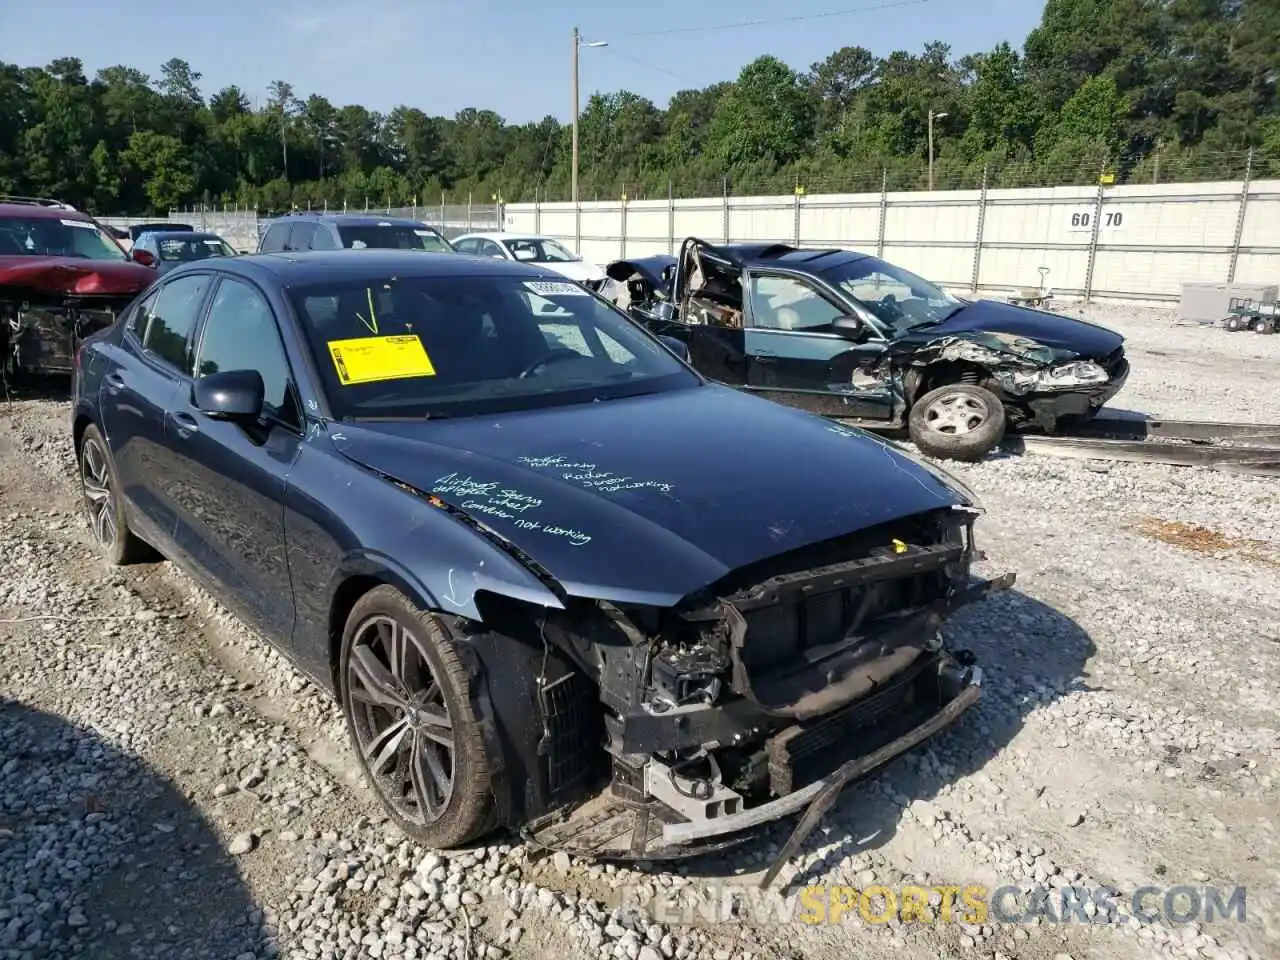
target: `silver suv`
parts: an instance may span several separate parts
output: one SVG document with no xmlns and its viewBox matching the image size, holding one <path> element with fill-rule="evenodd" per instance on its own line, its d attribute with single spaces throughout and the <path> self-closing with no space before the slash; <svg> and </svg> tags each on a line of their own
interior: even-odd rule
<svg viewBox="0 0 1280 960">
<path fill-rule="evenodd" d="M 410 219 L 363 214 L 329 214 L 300 212 L 285 215 L 270 222 L 261 238 L 257 253 L 317 250 L 362 249 L 406 249 L 437 253 L 451 253 L 456 252 L 448 240 L 436 229 L 422 222 Z"/>
</svg>

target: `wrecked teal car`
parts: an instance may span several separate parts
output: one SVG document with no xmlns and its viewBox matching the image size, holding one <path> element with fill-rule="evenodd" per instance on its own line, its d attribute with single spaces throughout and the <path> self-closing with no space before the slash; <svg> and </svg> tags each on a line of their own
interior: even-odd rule
<svg viewBox="0 0 1280 960">
<path fill-rule="evenodd" d="M 978 460 L 999 444 L 1008 428 L 1032 427 L 1052 433 L 1075 421 L 1088 420 L 1123 387 L 1129 371 L 1121 335 L 1097 325 L 1001 301 L 963 301 L 910 272 L 872 256 L 841 249 L 801 249 L 782 244 L 713 245 L 692 237 L 683 242 L 679 255 L 616 261 L 605 269 L 621 290 L 618 303 L 657 334 L 681 340 L 694 367 L 708 377 L 802 409 L 880 430 L 905 428 L 922 452 L 939 458 Z"/>
</svg>

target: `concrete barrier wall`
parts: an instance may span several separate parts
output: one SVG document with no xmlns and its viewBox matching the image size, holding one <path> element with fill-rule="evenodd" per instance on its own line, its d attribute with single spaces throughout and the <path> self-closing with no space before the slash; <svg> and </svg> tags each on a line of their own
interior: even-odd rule
<svg viewBox="0 0 1280 960">
<path fill-rule="evenodd" d="M 553 236 L 598 263 L 627 256 L 674 252 L 684 237 L 697 236 L 710 242 L 779 241 L 803 246 L 852 248 L 876 254 L 957 291 L 1004 293 L 1041 285 L 1041 268 L 1047 268 L 1046 283 L 1058 296 L 1153 301 L 1177 300 L 1183 281 L 1280 283 L 1280 180 L 1243 182 L 886 193 L 594 202 L 505 205 L 504 229 Z"/>
</svg>

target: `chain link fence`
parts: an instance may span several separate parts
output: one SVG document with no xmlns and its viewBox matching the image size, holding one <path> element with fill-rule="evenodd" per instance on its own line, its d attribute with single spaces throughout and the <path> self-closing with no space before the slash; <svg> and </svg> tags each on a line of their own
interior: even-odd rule
<svg viewBox="0 0 1280 960">
<path fill-rule="evenodd" d="M 847 194 L 928 191 L 944 191 L 1105 185 L 1154 185 L 1280 178 L 1280 152 L 1263 150 L 1217 151 L 1160 149 L 1144 154 L 1032 158 L 936 156 L 931 177 L 925 157 L 898 158 L 888 163 L 835 159 L 806 161 L 773 171 L 744 171 L 710 174 L 635 171 L 621 176 L 599 174 L 588 162 L 580 172 L 579 199 L 584 202 L 681 199 L 727 196 L 732 197 L 772 196 L 797 192 L 811 194 Z M 519 192 L 504 187 L 504 197 L 514 202 L 567 202 L 572 199 L 567 182 L 545 182 Z"/>
<path fill-rule="evenodd" d="M 502 205 L 495 203 L 442 203 L 437 205 L 373 206 L 362 202 L 359 206 L 351 204 L 305 206 L 297 209 L 319 213 L 382 216 L 417 220 L 435 227 L 450 240 L 471 232 L 500 230 L 503 222 Z M 268 212 L 264 211 L 199 206 L 170 211 L 167 220 L 173 223 L 189 225 L 196 230 L 216 233 L 239 251 L 254 252 L 262 235 L 274 217 L 290 211 Z M 126 226 L 130 223 L 162 221 L 167 218 L 115 218 L 107 218 L 113 225 Z"/>
</svg>

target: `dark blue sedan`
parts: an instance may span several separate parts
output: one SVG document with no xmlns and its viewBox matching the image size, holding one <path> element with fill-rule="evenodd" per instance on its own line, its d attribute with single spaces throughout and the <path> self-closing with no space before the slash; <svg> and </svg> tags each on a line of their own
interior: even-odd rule
<svg viewBox="0 0 1280 960">
<path fill-rule="evenodd" d="M 870 435 L 706 381 L 668 344 L 583 287 L 535 266 L 455 255 L 372 251 L 259 255 L 187 263 L 160 279 L 110 328 L 88 339 L 76 359 L 74 435 L 91 529 L 115 564 L 159 554 L 175 562 L 340 699 L 361 764 L 396 824 L 429 846 L 453 847 L 500 826 L 519 827 L 537 843 L 586 855 L 656 859 L 734 843 L 757 826 L 828 800 L 841 785 L 942 728 L 977 698 L 979 674 L 966 653 L 945 648 L 937 627 L 952 609 L 1010 581 L 971 580 L 973 498 L 955 481 Z"/>
</svg>

